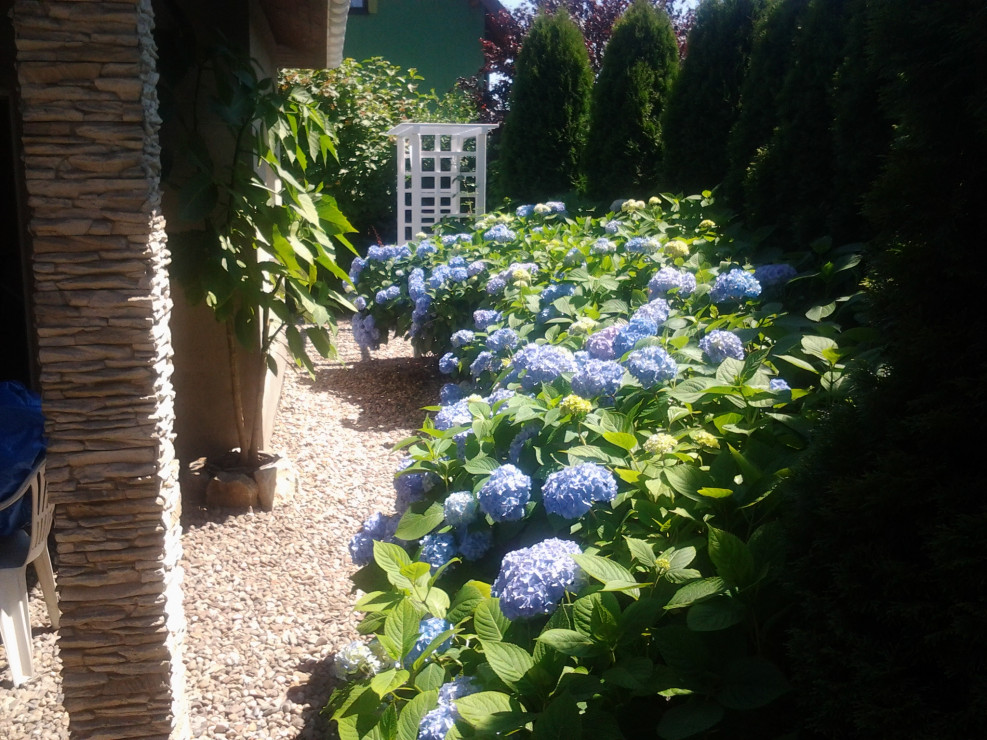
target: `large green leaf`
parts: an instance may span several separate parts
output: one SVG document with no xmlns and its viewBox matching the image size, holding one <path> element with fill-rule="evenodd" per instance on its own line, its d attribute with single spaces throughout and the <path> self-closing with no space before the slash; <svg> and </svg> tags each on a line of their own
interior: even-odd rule
<svg viewBox="0 0 987 740">
<path fill-rule="evenodd" d="M 410 602 L 406 599 L 390 612 L 385 620 L 384 633 L 400 651 L 400 657 L 407 655 L 411 650 L 419 636 L 420 616 Z"/>
<path fill-rule="evenodd" d="M 371 689 L 383 700 L 386 695 L 403 686 L 410 676 L 410 673 L 406 670 L 400 669 L 390 669 L 376 675 L 371 679 L 370 684 Z"/>
<path fill-rule="evenodd" d="M 696 632 L 715 631 L 726 629 L 743 621 L 746 615 L 746 608 L 742 602 L 727 596 L 718 596 L 715 598 L 694 604 L 688 609 L 686 622 L 689 629 Z"/>
<path fill-rule="evenodd" d="M 535 718 L 532 734 L 532 740 L 581 740 L 582 732 L 580 712 L 576 701 L 567 691 L 553 697 L 540 714 Z"/>
<path fill-rule="evenodd" d="M 477 606 L 489 597 L 489 587 L 481 588 L 478 582 L 470 581 L 463 585 L 454 597 L 445 618 L 454 625 L 473 615 Z"/>
<path fill-rule="evenodd" d="M 432 503 L 423 513 L 415 513 L 412 509 L 408 509 L 402 516 L 398 524 L 395 534 L 397 538 L 408 541 L 415 541 L 428 534 L 441 524 L 444 518 L 443 507 L 441 503 Z"/>
<path fill-rule="evenodd" d="M 715 726 L 723 718 L 723 707 L 713 702 L 697 700 L 673 707 L 662 714 L 657 726 L 657 734 L 664 740 L 680 740 L 697 735 Z"/>
<path fill-rule="evenodd" d="M 708 555 L 716 568 L 719 576 L 730 585 L 740 587 L 748 586 L 753 580 L 755 575 L 753 556 L 745 543 L 730 532 L 709 527 L 708 538 Z"/>
<path fill-rule="evenodd" d="M 723 592 L 727 589 L 725 581 L 719 577 L 712 577 L 689 583 L 679 589 L 665 605 L 665 609 L 681 608 Z"/>
<path fill-rule="evenodd" d="M 477 728 L 489 726 L 490 720 L 498 715 L 506 715 L 509 721 L 513 718 L 519 720 L 526 716 L 520 704 L 508 695 L 498 691 L 483 691 L 456 699 L 455 704 L 460 716 L 468 723 Z"/>
<path fill-rule="evenodd" d="M 417 740 L 421 719 L 438 704 L 438 689 L 426 690 L 412 698 L 404 707 L 399 716 L 397 726 L 397 740 Z"/>
<path fill-rule="evenodd" d="M 640 594 L 637 582 L 632 573 L 618 563 L 600 556 L 582 553 L 571 556 L 585 573 L 602 582 L 607 590 L 618 590 L 625 591 L 635 598 Z"/>
<path fill-rule="evenodd" d="M 508 642 L 493 641 L 483 643 L 483 651 L 489 665 L 501 680 L 511 688 L 516 688 L 517 684 L 521 679 L 534 665 L 534 661 L 529 653 L 519 646 Z"/>
<path fill-rule="evenodd" d="M 510 621 L 502 613 L 497 599 L 487 598 L 477 605 L 474 612 L 474 630 L 483 643 L 501 641 L 510 625 Z"/>
<path fill-rule="evenodd" d="M 537 641 L 545 644 L 565 655 L 580 657 L 588 656 L 599 653 L 602 648 L 593 639 L 577 631 L 564 629 L 548 629 L 537 637 Z"/>
</svg>

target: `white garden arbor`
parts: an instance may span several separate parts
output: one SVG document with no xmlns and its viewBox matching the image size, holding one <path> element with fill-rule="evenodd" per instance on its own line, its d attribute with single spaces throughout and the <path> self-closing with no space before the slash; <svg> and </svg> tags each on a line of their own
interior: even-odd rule
<svg viewBox="0 0 987 740">
<path fill-rule="evenodd" d="M 446 217 L 469 216 L 485 212 L 487 135 L 497 124 L 409 123 L 394 126 L 387 134 L 397 136 L 397 209 L 398 241 L 407 241 Z"/>
</svg>

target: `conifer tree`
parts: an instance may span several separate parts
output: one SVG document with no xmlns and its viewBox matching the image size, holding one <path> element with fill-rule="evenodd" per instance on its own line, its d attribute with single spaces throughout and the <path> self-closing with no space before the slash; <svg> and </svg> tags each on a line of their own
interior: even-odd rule
<svg viewBox="0 0 987 740">
<path fill-rule="evenodd" d="M 502 190 L 511 196 L 527 200 L 542 200 L 563 195 L 576 187 L 586 134 L 592 79 L 587 50 L 580 32 L 565 10 L 561 9 L 552 14 L 538 14 L 523 43 L 517 61 L 509 112 L 503 127 L 499 164 Z"/>
<path fill-rule="evenodd" d="M 588 191 L 595 198 L 606 199 L 648 195 L 658 186 L 662 149 L 661 115 L 678 71 L 678 47 L 670 21 L 666 13 L 653 7 L 647 0 L 636 0 L 615 25 L 605 51 L 600 74 L 593 91 L 593 100 L 585 163 Z"/>
<path fill-rule="evenodd" d="M 694 192 L 712 188 L 723 180 L 727 170 L 727 137 L 739 114 L 741 89 L 747 67 L 755 22 L 765 7 L 765 0 L 704 0 L 697 10 L 696 21 L 688 37 L 688 52 L 664 113 L 663 127 L 665 144 L 664 173 L 669 186 L 680 192 Z"/>
</svg>

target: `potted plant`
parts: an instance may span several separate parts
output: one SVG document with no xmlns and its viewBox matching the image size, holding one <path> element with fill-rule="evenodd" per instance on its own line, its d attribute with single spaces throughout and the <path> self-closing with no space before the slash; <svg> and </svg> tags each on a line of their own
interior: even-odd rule
<svg viewBox="0 0 987 740">
<path fill-rule="evenodd" d="M 180 218 L 202 226 L 171 236 L 175 273 L 192 303 L 204 302 L 225 326 L 238 449 L 208 462 L 207 471 L 222 481 L 267 477 L 256 472 L 272 461 L 260 451 L 265 383 L 259 382 L 253 392 L 246 391 L 241 356 L 257 364 L 251 369 L 261 380 L 268 370 L 277 373 L 274 351 L 282 342 L 295 362 L 315 372 L 308 352 L 310 347 L 325 357 L 333 352 L 334 321 L 328 306 L 353 307 L 323 279 L 330 274 L 347 279 L 335 258 L 337 245 L 354 250 L 344 234 L 353 230 L 331 196 L 306 177 L 307 170 L 323 171 L 326 158 L 335 156 L 335 141 L 325 118 L 307 91 L 259 78 L 251 64 L 230 51 L 220 51 L 202 69 L 214 72 L 212 110 L 228 134 L 229 150 L 224 158 L 214 157 L 206 140 L 193 124 L 184 150 L 192 172 L 179 190 Z"/>
</svg>

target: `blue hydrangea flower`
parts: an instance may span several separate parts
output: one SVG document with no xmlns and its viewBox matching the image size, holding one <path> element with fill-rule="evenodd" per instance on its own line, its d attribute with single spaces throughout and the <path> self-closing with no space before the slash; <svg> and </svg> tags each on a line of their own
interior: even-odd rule
<svg viewBox="0 0 987 740">
<path fill-rule="evenodd" d="M 672 267 L 664 267 L 649 280 L 649 298 L 653 299 L 666 294 L 674 289 L 678 289 L 678 295 L 684 297 L 694 292 L 696 288 L 695 276 L 690 272 Z"/>
<path fill-rule="evenodd" d="M 470 394 L 470 389 L 459 384 L 451 383 L 445 383 L 440 389 L 440 405 L 450 405 Z"/>
<path fill-rule="evenodd" d="M 620 387 L 624 372 L 624 368 L 616 361 L 591 359 L 577 367 L 571 381 L 572 392 L 588 400 L 597 396 L 614 396 Z"/>
<path fill-rule="evenodd" d="M 518 464 L 520 456 L 523 446 L 528 440 L 537 435 L 539 428 L 537 424 L 529 424 L 524 426 L 520 432 L 516 435 L 509 446 L 508 457 L 509 462 L 515 465 Z"/>
<path fill-rule="evenodd" d="M 582 463 L 555 472 L 549 475 L 542 489 L 544 505 L 548 512 L 569 519 L 578 519 L 590 510 L 592 503 L 601 501 L 610 502 L 616 497 L 617 484 L 612 472 L 595 463 Z"/>
<path fill-rule="evenodd" d="M 500 243 L 508 242 L 514 240 L 516 236 L 515 232 L 509 229 L 503 224 L 497 224 L 484 233 L 483 238 L 487 241 L 492 241 Z"/>
<path fill-rule="evenodd" d="M 358 346 L 365 349 L 374 350 L 378 349 L 380 345 L 381 335 L 380 331 L 376 326 L 373 315 L 357 314 L 354 315 L 351 321 L 351 326 L 354 339 Z"/>
<path fill-rule="evenodd" d="M 632 324 L 635 319 L 644 318 L 653 321 L 659 326 L 665 323 L 668 317 L 670 309 L 668 303 L 663 299 L 660 298 L 652 300 L 639 308 L 633 315 L 631 319 Z"/>
<path fill-rule="evenodd" d="M 788 383 L 784 379 L 778 378 L 772 378 L 769 382 L 769 390 L 775 392 L 791 391 L 791 389 Z"/>
<path fill-rule="evenodd" d="M 506 400 L 516 395 L 514 390 L 505 388 L 496 390 L 485 399 L 486 403 L 493 408 L 498 402 Z"/>
<path fill-rule="evenodd" d="M 532 216 L 534 213 L 534 204 L 526 204 L 517 207 L 515 211 L 515 215 L 519 218 L 526 218 Z"/>
<path fill-rule="evenodd" d="M 422 296 L 426 295 L 426 290 L 424 278 L 424 270 L 419 267 L 415 267 L 411 272 L 408 279 L 408 292 L 411 299 L 416 302 L 419 301 Z"/>
<path fill-rule="evenodd" d="M 385 246 L 373 245 L 368 250 L 366 260 L 368 262 L 376 261 L 385 262 L 392 260 L 408 259 L 412 256 L 410 248 L 407 244 L 402 246 L 392 245 Z"/>
<path fill-rule="evenodd" d="M 490 326 L 502 320 L 502 315 L 499 311 L 490 309 L 480 309 L 473 312 L 473 317 L 476 330 L 485 331 Z"/>
<path fill-rule="evenodd" d="M 492 531 L 489 529 L 483 529 L 472 532 L 461 531 L 459 538 L 459 547 L 460 553 L 466 560 L 471 562 L 479 560 L 485 556 L 492 546 Z"/>
<path fill-rule="evenodd" d="M 550 213 L 564 215 L 568 211 L 563 201 L 548 201 L 543 204 L 549 209 Z"/>
<path fill-rule="evenodd" d="M 420 555 L 421 561 L 428 563 L 432 568 L 433 572 L 454 557 L 457 551 L 454 537 L 451 533 L 427 534 L 421 538 L 420 543 L 421 548 Z"/>
<path fill-rule="evenodd" d="M 422 472 L 402 473 L 415 462 L 409 457 L 405 457 L 397 469 L 393 483 L 396 493 L 395 509 L 399 514 L 404 512 L 413 503 L 422 499 L 425 493 L 435 485 L 437 479 L 434 473 L 428 472 Z"/>
<path fill-rule="evenodd" d="M 525 346 L 514 358 L 514 367 L 520 371 L 524 371 L 525 375 L 520 378 L 521 385 L 527 390 L 532 390 L 542 383 L 551 383 L 563 373 L 575 371 L 575 363 L 572 353 L 567 349 L 552 345 L 531 343 Z"/>
<path fill-rule="evenodd" d="M 566 590 L 576 582 L 578 567 L 570 555 L 581 553 L 579 546 L 573 542 L 556 538 L 549 538 L 535 545 L 510 552 L 503 559 L 500 571 L 492 587 L 492 596 L 499 597 L 501 611 L 511 620 L 549 614 L 555 611 Z"/>
<path fill-rule="evenodd" d="M 467 268 L 464 266 L 452 267 L 449 274 L 449 280 L 454 283 L 458 283 L 465 282 L 469 277 Z"/>
<path fill-rule="evenodd" d="M 377 292 L 375 298 L 375 303 L 381 305 L 400 296 L 400 287 L 396 285 L 392 285 L 387 288 Z"/>
<path fill-rule="evenodd" d="M 449 259 L 448 264 L 450 268 L 465 267 L 466 265 L 465 259 L 462 255 L 457 255 Z"/>
<path fill-rule="evenodd" d="M 445 235 L 441 237 L 441 242 L 444 246 L 449 247 L 454 245 L 457 243 L 468 243 L 472 241 L 472 235 L 468 233 L 459 233 L 452 235 Z"/>
<path fill-rule="evenodd" d="M 478 504 L 473 494 L 469 491 L 457 491 L 449 494 L 443 504 L 443 512 L 446 522 L 455 527 L 460 527 L 470 524 L 476 519 L 478 511 Z"/>
<path fill-rule="evenodd" d="M 571 247 L 563 258 L 563 264 L 567 266 L 573 266 L 581 263 L 585 263 L 585 256 L 581 250 L 577 247 Z"/>
<path fill-rule="evenodd" d="M 422 241 L 415 250 L 415 257 L 420 258 L 437 253 L 437 247 L 432 241 Z"/>
<path fill-rule="evenodd" d="M 593 358 L 604 360 L 613 359 L 617 356 L 614 346 L 614 340 L 621 329 L 623 325 L 619 324 L 614 324 L 603 329 L 591 335 L 587 340 L 585 344 L 585 349 Z"/>
<path fill-rule="evenodd" d="M 484 350 L 479 353 L 470 366 L 470 373 L 475 378 L 486 371 L 496 372 L 500 365 L 500 361 L 492 352 Z"/>
<path fill-rule="evenodd" d="M 399 516 L 387 516 L 378 512 L 365 521 L 358 532 L 351 539 L 348 547 L 353 563 L 360 567 L 369 564 L 373 559 L 373 544 L 375 540 L 383 542 L 393 542 Z"/>
<path fill-rule="evenodd" d="M 348 275 L 353 284 L 357 283 L 360 275 L 366 264 L 366 260 L 358 256 L 352 260 Z"/>
<path fill-rule="evenodd" d="M 473 331 L 467 329 L 463 329 L 457 331 L 451 335 L 450 342 L 453 348 L 458 348 L 473 342 L 475 336 Z"/>
<path fill-rule="evenodd" d="M 499 273 L 489 278 L 485 288 L 488 295 L 496 295 L 502 292 L 506 288 L 507 280 L 503 273 Z"/>
<path fill-rule="evenodd" d="M 571 296 L 575 290 L 575 285 L 571 283 L 552 283 L 544 288 L 540 295 L 540 301 L 542 306 L 550 306 L 556 300 L 562 297 Z"/>
<path fill-rule="evenodd" d="M 419 627 L 419 636 L 411 650 L 404 660 L 405 667 L 409 669 L 416 659 L 421 656 L 430 643 L 445 631 L 452 630 L 453 625 L 445 620 L 433 617 L 421 620 Z M 450 637 L 435 648 L 435 652 L 442 652 L 451 646 L 452 638 Z"/>
<path fill-rule="evenodd" d="M 434 421 L 435 427 L 441 431 L 447 430 L 454 427 L 468 425 L 472 424 L 472 414 L 469 409 L 470 396 L 457 401 L 450 405 L 441 407 L 437 413 Z"/>
<path fill-rule="evenodd" d="M 620 221 L 615 219 L 607 221 L 603 225 L 604 231 L 608 234 L 613 235 L 617 234 L 620 226 Z"/>
<path fill-rule="evenodd" d="M 763 265 L 755 269 L 754 276 L 757 281 L 764 287 L 772 287 L 786 283 L 797 276 L 797 270 L 792 266 L 786 263 L 773 264 Z"/>
<path fill-rule="evenodd" d="M 512 349 L 520 342 L 520 338 L 514 330 L 509 328 L 502 328 L 495 331 L 487 338 L 486 347 L 491 351 L 495 353 L 501 353 L 507 350 Z"/>
<path fill-rule="evenodd" d="M 635 236 L 627 241 L 625 247 L 627 252 L 642 254 L 651 254 L 658 250 L 660 243 L 657 239 L 653 237 Z"/>
<path fill-rule="evenodd" d="M 596 254 L 604 254 L 611 253 L 616 251 L 616 246 L 614 242 L 607 238 L 601 237 L 594 241 L 590 248 L 591 253 Z"/>
<path fill-rule="evenodd" d="M 367 303 L 366 299 L 362 296 L 358 296 L 358 297 L 354 299 L 353 304 L 357 310 L 362 312 L 366 309 Z"/>
<path fill-rule="evenodd" d="M 633 349 L 637 342 L 644 338 L 654 336 L 658 333 L 658 326 L 656 322 L 648 318 L 634 316 L 629 323 L 619 328 L 613 341 L 613 350 L 616 357 L 621 357 L 629 351 Z"/>
<path fill-rule="evenodd" d="M 481 688 L 471 677 L 465 676 L 459 676 L 452 681 L 445 683 L 440 687 L 438 698 L 440 705 L 452 705 L 455 700 L 478 692 Z"/>
<path fill-rule="evenodd" d="M 512 464 L 505 464 L 495 469 L 481 488 L 478 495 L 481 510 L 496 522 L 518 520 L 522 518 L 525 512 L 525 506 L 530 499 L 531 485 L 531 478 Z"/>
<path fill-rule="evenodd" d="M 743 360 L 745 356 L 743 345 L 739 337 L 729 331 L 713 330 L 699 341 L 699 346 L 713 364 L 718 364 L 728 357 L 738 360 Z"/>
<path fill-rule="evenodd" d="M 467 277 L 474 277 L 482 273 L 486 269 L 486 265 L 483 261 L 477 260 L 467 264 Z"/>
<path fill-rule="evenodd" d="M 662 347 L 655 346 L 649 346 L 633 352 L 627 357 L 627 367 L 631 374 L 640 381 L 645 388 L 651 388 L 660 383 L 672 380 L 677 375 L 677 366 L 675 362 Z"/>
<path fill-rule="evenodd" d="M 757 279 L 750 273 L 737 267 L 724 274 L 718 275 L 710 295 L 711 302 L 718 303 L 730 300 L 735 301 L 741 301 L 748 298 L 755 298 L 761 294 L 761 286 Z"/>
<path fill-rule="evenodd" d="M 459 359 L 451 352 L 447 352 L 440 358 L 438 367 L 441 373 L 446 374 L 454 374 L 458 369 Z"/>
</svg>

